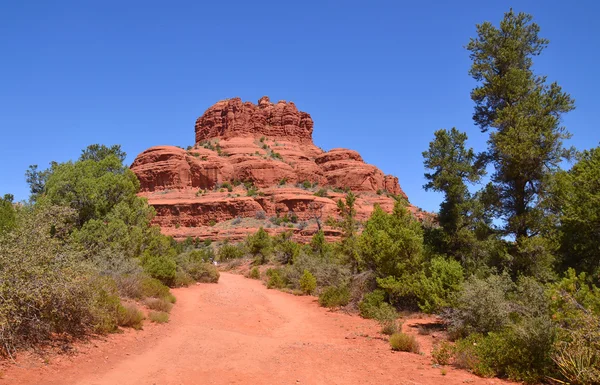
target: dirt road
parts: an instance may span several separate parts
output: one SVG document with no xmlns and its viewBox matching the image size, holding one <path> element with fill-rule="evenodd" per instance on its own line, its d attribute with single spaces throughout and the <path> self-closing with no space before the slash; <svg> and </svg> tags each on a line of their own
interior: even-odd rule
<svg viewBox="0 0 600 385">
<path fill-rule="evenodd" d="M 262 283 L 237 275 L 222 273 L 218 284 L 202 284 L 173 291 L 178 299 L 168 325 L 147 325 L 144 331 L 137 332 L 132 330 L 78 347 L 78 353 L 70 356 L 58 356 L 31 362 L 19 362 L 22 367 L 12 366 L 5 368 L 0 384 L 22 385 L 27 384 L 135 385 L 157 384 L 445 384 L 501 384 L 500 380 L 479 378 L 461 370 L 446 368 L 445 376 L 440 368 L 432 367 L 429 352 L 432 336 L 418 336 L 426 355 L 421 355 L 391 351 L 387 342 L 380 338 L 375 322 L 344 314 L 329 311 L 317 306 L 315 297 L 299 297 L 265 288 Z M 410 322 L 404 328 L 410 330 Z"/>
</svg>

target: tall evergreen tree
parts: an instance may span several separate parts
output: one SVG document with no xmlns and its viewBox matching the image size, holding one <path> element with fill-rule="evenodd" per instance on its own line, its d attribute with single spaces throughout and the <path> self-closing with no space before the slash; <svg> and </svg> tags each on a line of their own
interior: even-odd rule
<svg viewBox="0 0 600 385">
<path fill-rule="evenodd" d="M 460 261 L 465 269 L 472 273 L 488 265 L 502 265 L 502 246 L 491 226 L 491 215 L 485 204 L 485 193 L 471 194 L 467 185 L 477 183 L 485 173 L 484 160 L 471 149 L 466 147 L 467 135 L 453 127 L 451 130 L 439 130 L 435 132 L 435 138 L 429 145 L 429 149 L 423 153 L 425 168 L 432 171 L 424 174 L 429 183 L 424 185 L 424 190 L 432 190 L 444 193 L 444 199 L 440 206 L 438 218 L 440 228 L 427 228 L 425 239 L 428 245 L 438 253 L 446 254 Z"/>
<path fill-rule="evenodd" d="M 574 267 L 579 271 L 585 271 L 600 281 L 600 147 L 581 152 L 577 157 L 578 161 L 570 170 L 557 173 L 553 191 L 553 205 L 558 215 L 558 234 L 560 243 L 561 267 L 565 270 L 570 267 Z"/>
<path fill-rule="evenodd" d="M 491 179 L 496 202 L 500 216 L 505 222 L 504 233 L 515 237 L 518 249 L 528 242 L 528 238 L 539 234 L 541 219 L 544 214 L 540 204 L 547 191 L 549 176 L 558 169 L 559 163 L 571 153 L 563 147 L 563 140 L 570 136 L 561 124 L 561 115 L 574 109 L 574 100 L 556 83 L 548 84 L 546 77 L 537 75 L 532 71 L 533 57 L 540 55 L 549 41 L 538 36 L 540 27 L 532 21 L 532 16 L 524 13 L 516 13 L 511 9 L 504 17 L 498 28 L 487 22 L 477 25 L 477 37 L 471 39 L 467 47 L 473 63 L 469 74 L 479 83 L 470 95 L 475 104 L 474 122 L 485 132 L 490 131 L 487 154 L 495 169 Z"/>
<path fill-rule="evenodd" d="M 423 153 L 425 168 L 434 171 L 424 175 L 429 182 L 423 186 L 425 190 L 432 190 L 445 193 L 444 201 L 440 204 L 439 221 L 441 226 L 450 237 L 455 237 L 459 230 L 465 226 L 472 207 L 472 198 L 466 183 L 476 183 L 486 173 L 472 148 L 466 148 L 467 135 L 453 127 L 450 131 L 443 129 L 435 132 L 435 138 L 429 145 L 429 149 Z"/>
</svg>

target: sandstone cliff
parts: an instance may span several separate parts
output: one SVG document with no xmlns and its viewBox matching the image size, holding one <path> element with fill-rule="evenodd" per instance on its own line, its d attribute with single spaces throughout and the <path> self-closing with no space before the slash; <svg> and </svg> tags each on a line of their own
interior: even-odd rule
<svg viewBox="0 0 600 385">
<path fill-rule="evenodd" d="M 385 175 L 377 167 L 365 163 L 356 150 L 334 149 L 326 152 L 315 146 L 312 140 L 313 122 L 309 114 L 298 110 L 292 102 L 271 103 L 268 97 L 263 97 L 255 104 L 236 98 L 220 101 L 208 109 L 195 123 L 196 143 L 187 149 L 171 146 L 152 147 L 138 155 L 131 167 L 141 182 L 141 195 L 145 196 L 158 212 L 155 221 L 164 233 L 178 238 L 193 237 L 216 240 L 229 239 L 239 240 L 263 225 L 271 234 L 291 230 L 297 240 L 306 241 L 316 231 L 318 219 L 323 225 L 326 233 L 330 238 L 339 235 L 338 229 L 324 225 L 328 218 L 337 219 L 336 201 L 345 196 L 344 191 L 349 189 L 358 194 L 357 213 L 359 220 L 367 219 L 376 203 L 389 212 L 396 199 L 407 199 L 395 176 Z M 410 210 L 417 216 L 423 215 L 416 207 L 410 206 Z"/>
</svg>

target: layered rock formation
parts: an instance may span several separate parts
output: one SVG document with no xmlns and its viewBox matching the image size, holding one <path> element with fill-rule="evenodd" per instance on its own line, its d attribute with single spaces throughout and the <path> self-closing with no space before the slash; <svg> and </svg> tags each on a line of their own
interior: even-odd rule
<svg viewBox="0 0 600 385">
<path fill-rule="evenodd" d="M 313 122 L 309 114 L 299 111 L 292 102 L 271 103 L 268 97 L 263 97 L 255 104 L 237 98 L 220 101 L 208 109 L 196 122 L 196 144 L 185 149 L 172 146 L 153 147 L 138 155 L 131 167 L 141 182 L 140 195 L 145 196 L 157 212 L 155 220 L 164 233 L 178 238 L 193 237 L 216 240 L 229 239 L 241 239 L 261 226 L 273 233 L 292 230 L 297 240 L 308 240 L 316 230 L 318 219 L 323 225 L 328 218 L 337 219 L 336 202 L 345 195 L 343 191 L 349 189 L 358 194 L 356 207 L 358 220 L 366 220 L 376 204 L 390 212 L 396 199 L 408 199 L 398 184 L 398 178 L 385 174 L 376 167 L 365 163 L 356 150 L 336 149 L 325 152 L 312 143 Z M 337 229 L 324 226 L 325 233 L 332 238 L 340 234 Z M 411 211 L 419 217 L 421 211 L 410 205 Z"/>
</svg>

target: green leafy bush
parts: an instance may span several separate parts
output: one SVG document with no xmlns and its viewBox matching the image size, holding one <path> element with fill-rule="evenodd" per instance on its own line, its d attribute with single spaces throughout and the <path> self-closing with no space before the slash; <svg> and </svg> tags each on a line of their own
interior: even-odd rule
<svg viewBox="0 0 600 385">
<path fill-rule="evenodd" d="M 159 280 L 166 285 L 172 285 L 176 275 L 177 267 L 176 262 L 171 255 L 155 254 L 144 252 L 141 259 L 143 269 L 150 276 Z"/>
<path fill-rule="evenodd" d="M 274 242 L 275 244 L 274 249 L 278 258 L 281 263 L 286 264 L 292 263 L 296 260 L 300 253 L 300 246 L 298 243 L 291 240 L 292 232 L 284 232 L 279 236 L 275 238 Z"/>
<path fill-rule="evenodd" d="M 547 374 L 553 372 L 551 354 L 555 338 L 555 330 L 550 319 L 539 317 L 525 319 L 516 324 L 512 324 L 498 332 L 491 332 L 486 335 L 475 333 L 463 340 L 457 341 L 457 362 L 459 366 L 465 367 L 482 376 L 495 376 L 506 377 L 512 380 L 530 383 L 537 383 L 545 378 Z"/>
<path fill-rule="evenodd" d="M 266 263 L 267 259 L 271 254 L 273 250 L 271 237 L 269 235 L 261 226 L 258 231 L 254 234 L 247 237 L 246 244 L 249 252 L 254 256 L 258 257 L 256 261 L 260 264 Z"/>
<path fill-rule="evenodd" d="M 307 248 L 301 251 L 292 264 L 287 265 L 282 268 L 282 273 L 286 280 L 287 285 L 293 289 L 301 290 L 300 282 L 305 270 L 309 271 L 316 278 L 317 284 L 317 288 L 332 286 L 339 286 L 347 283 L 350 278 L 350 271 L 348 266 L 335 258 L 328 259 L 312 255 L 311 250 Z"/>
<path fill-rule="evenodd" d="M 455 354 L 455 346 L 447 341 L 442 341 L 434 346 L 431 353 L 433 363 L 440 365 L 449 365 L 452 361 Z"/>
<path fill-rule="evenodd" d="M 556 323 L 558 336 L 552 354 L 552 359 L 557 368 L 558 374 L 565 380 L 572 384 L 600 384 L 600 289 L 594 285 L 589 283 L 585 273 L 577 274 L 573 269 L 569 269 L 561 280 L 551 285 L 547 293 L 551 300 L 552 319 Z"/>
<path fill-rule="evenodd" d="M 118 325 L 120 326 L 133 328 L 137 330 L 141 330 L 143 326 L 143 321 L 145 317 L 141 311 L 134 305 L 127 304 L 119 307 L 117 319 Z"/>
<path fill-rule="evenodd" d="M 163 299 L 159 298 L 148 298 L 144 300 L 144 305 L 148 307 L 149 309 L 159 311 L 165 312 L 169 313 L 171 311 L 173 304 Z"/>
<path fill-rule="evenodd" d="M 252 268 L 249 273 L 249 278 L 254 279 L 260 279 L 260 272 L 258 268 L 256 266 Z"/>
<path fill-rule="evenodd" d="M 238 259 L 244 257 L 245 251 L 242 245 L 236 245 L 228 243 L 224 243 L 219 249 L 218 253 L 218 257 L 219 261 L 223 262 L 231 260 Z"/>
<path fill-rule="evenodd" d="M 350 299 L 350 294 L 349 290 L 347 286 L 330 286 L 325 289 L 319 296 L 319 304 L 324 307 L 333 308 L 344 306 L 348 304 Z"/>
<path fill-rule="evenodd" d="M 315 194 L 314 195 L 318 197 L 328 197 L 327 190 L 328 189 L 322 188 L 315 192 Z"/>
<path fill-rule="evenodd" d="M 371 292 L 364 295 L 362 301 L 358 304 L 360 315 L 364 318 L 371 319 L 375 319 L 378 313 L 380 307 L 385 301 L 385 291 L 378 289 L 372 292 Z"/>
<path fill-rule="evenodd" d="M 178 268 L 191 277 L 195 281 L 209 283 L 217 283 L 220 275 L 216 267 L 209 262 L 205 262 L 207 253 L 197 252 L 191 252 L 189 253 L 182 253 L 177 256 L 177 262 Z"/>
<path fill-rule="evenodd" d="M 34 208 L 19 211 L 15 227 L 11 232 L 0 234 L 0 318 L 0 354 L 13 354 L 16 349 L 28 347 L 47 340 L 55 333 L 66 333 L 72 335 L 80 335 L 90 331 L 105 333 L 115 330 L 120 303 L 116 286 L 110 278 L 102 277 L 88 264 L 82 262 L 80 255 L 74 250 L 64 247 L 61 240 L 68 235 L 70 221 L 75 217 L 74 212 L 69 208 L 41 205 Z"/>
<path fill-rule="evenodd" d="M 451 306 L 454 304 L 456 295 L 461 289 L 464 280 L 463 269 L 459 262 L 441 257 L 438 257 L 431 260 L 426 267 L 425 271 L 421 273 L 416 291 L 419 308 L 426 313 L 432 313 Z"/>
<path fill-rule="evenodd" d="M 390 337 L 389 342 L 392 350 L 399 351 L 418 353 L 420 348 L 419 344 L 414 336 L 403 333 L 395 333 Z"/>
<path fill-rule="evenodd" d="M 280 289 L 284 288 L 286 283 L 281 271 L 282 270 L 270 268 L 266 271 L 267 278 L 268 276 L 267 284 L 267 288 L 270 289 L 274 288 L 279 289 Z"/>
<path fill-rule="evenodd" d="M 167 323 L 169 320 L 169 314 L 164 312 L 158 311 L 151 311 L 148 316 L 151 321 L 157 323 Z"/>
<path fill-rule="evenodd" d="M 457 307 L 446 313 L 445 317 L 449 324 L 449 332 L 455 336 L 466 336 L 472 333 L 485 333 L 501 330 L 510 323 L 510 315 L 513 307 L 508 299 L 509 294 L 516 287 L 507 275 L 492 275 L 484 279 L 477 278 L 473 276 L 465 282 L 462 290 L 457 299 Z"/>
<path fill-rule="evenodd" d="M 157 279 L 149 277 L 145 277 L 141 279 L 139 286 L 139 290 L 133 298 L 143 299 L 149 297 L 159 298 L 164 299 L 172 303 L 175 303 L 174 297 L 170 292 L 169 288 Z"/>
<path fill-rule="evenodd" d="M 313 293 L 316 289 L 317 285 L 317 281 L 315 277 L 307 270 L 303 270 L 305 271 L 300 279 L 300 287 L 301 289 L 304 293 L 309 295 Z"/>
<path fill-rule="evenodd" d="M 15 227 L 16 221 L 16 211 L 13 205 L 13 197 L 9 194 L 5 194 L 3 198 L 0 198 L 0 233 L 11 230 Z"/>
</svg>

